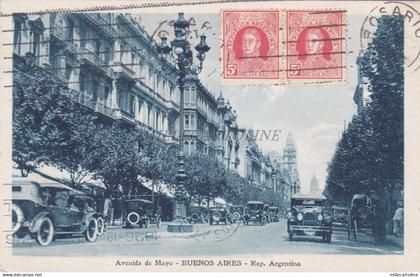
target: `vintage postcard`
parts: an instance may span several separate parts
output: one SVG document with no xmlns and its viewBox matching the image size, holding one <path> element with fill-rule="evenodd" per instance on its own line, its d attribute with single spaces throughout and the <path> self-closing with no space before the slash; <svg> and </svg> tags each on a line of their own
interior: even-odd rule
<svg viewBox="0 0 420 277">
<path fill-rule="evenodd" d="M 383 1 L 100 1 L 0 1 L 0 83 L 2 87 L 0 97 L 0 215 L 0 272 L 96 271 L 365 271 L 410 272 L 420 271 L 419 219 L 420 175 L 418 170 L 420 105 L 418 82 L 420 75 L 420 3 Z"/>
</svg>

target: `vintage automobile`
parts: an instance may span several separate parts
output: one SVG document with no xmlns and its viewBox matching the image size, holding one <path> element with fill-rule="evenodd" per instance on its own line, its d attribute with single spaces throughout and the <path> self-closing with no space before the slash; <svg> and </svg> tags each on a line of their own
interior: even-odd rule
<svg viewBox="0 0 420 277">
<path fill-rule="evenodd" d="M 106 218 L 103 213 L 97 212 L 96 201 L 90 196 L 86 194 L 82 193 L 71 196 L 71 203 L 80 209 L 85 209 L 90 211 L 94 211 L 96 212 L 94 216 L 95 219 L 96 217 L 97 223 L 97 230 L 98 236 L 102 235 L 106 230 L 107 226 L 107 222 Z"/>
<path fill-rule="evenodd" d="M 210 225 L 217 224 L 221 223 L 222 222 L 225 224 L 231 223 L 230 224 L 234 223 L 232 215 L 227 207 L 217 208 L 219 207 L 214 207 L 209 209 L 209 221 Z"/>
<path fill-rule="evenodd" d="M 98 235 L 98 220 L 101 216 L 81 198 L 86 194 L 60 183 L 42 183 L 26 178 L 14 178 L 12 185 L 12 205 L 11 209 L 12 217 L 12 228 L 13 234 L 19 238 L 22 238 L 29 234 L 42 246 L 47 246 L 54 240 L 63 235 L 68 236 L 83 235 L 87 241 L 92 242 L 96 240 Z M 79 202 L 74 199 L 78 198 Z"/>
<path fill-rule="evenodd" d="M 279 220 L 278 214 L 279 212 L 279 208 L 274 206 L 273 206 L 269 207 L 270 216 L 272 221 L 273 222 L 278 222 Z"/>
<path fill-rule="evenodd" d="M 238 222 L 244 219 L 245 211 L 245 207 L 241 206 L 232 206 L 231 209 L 231 211 L 234 222 Z"/>
<path fill-rule="evenodd" d="M 253 224 L 265 225 L 266 221 L 266 216 L 264 210 L 264 203 L 260 201 L 248 201 L 247 204 L 247 212 L 244 217 L 244 224 L 249 225 L 250 222 L 255 223 Z"/>
<path fill-rule="evenodd" d="M 161 219 L 159 214 L 153 212 L 153 204 L 151 201 L 144 199 L 130 199 L 125 201 L 125 212 L 126 214 L 124 227 L 127 228 L 134 227 L 138 226 L 140 228 L 145 227 L 143 228 L 148 228 L 152 224 L 156 224 L 157 227 L 160 227 Z"/>
<path fill-rule="evenodd" d="M 193 224 L 202 223 L 206 223 L 208 220 L 208 212 L 206 207 L 200 206 L 190 206 L 187 213 L 187 219 L 189 223 L 195 223 Z"/>
<path fill-rule="evenodd" d="M 287 216 L 287 229 L 289 236 L 289 240 L 293 240 L 294 235 L 300 235 L 321 236 L 323 241 L 329 243 L 331 242 L 332 230 L 332 219 L 325 206 L 325 202 L 326 198 L 322 195 L 314 194 L 296 194 L 291 197 L 291 206 Z"/>
<path fill-rule="evenodd" d="M 351 239 L 351 234 L 353 234 L 354 240 L 357 240 L 357 236 L 358 232 L 362 231 L 367 232 L 372 232 L 376 240 L 378 236 L 377 236 L 375 231 L 373 227 L 375 226 L 374 222 L 376 221 L 377 217 L 376 217 L 379 200 L 364 194 L 356 194 L 352 196 L 351 206 L 349 210 L 348 223 L 348 238 Z M 384 213 L 379 212 L 380 214 Z"/>
<path fill-rule="evenodd" d="M 270 223 L 272 222 L 271 215 L 269 210 L 269 206 L 268 204 L 264 204 L 264 214 L 266 219 L 266 223 Z"/>
</svg>

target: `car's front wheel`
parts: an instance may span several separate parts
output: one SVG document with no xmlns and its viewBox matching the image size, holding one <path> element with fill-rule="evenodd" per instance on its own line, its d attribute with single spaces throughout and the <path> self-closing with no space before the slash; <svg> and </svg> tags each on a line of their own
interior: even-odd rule
<svg viewBox="0 0 420 277">
<path fill-rule="evenodd" d="M 54 226 L 50 218 L 46 217 L 42 219 L 38 229 L 36 232 L 35 237 L 38 244 L 42 246 L 46 246 L 50 244 L 54 237 Z"/>
<path fill-rule="evenodd" d="M 98 217 L 97 220 L 97 224 L 98 236 L 102 235 L 105 231 L 105 221 L 103 217 Z"/>
<path fill-rule="evenodd" d="M 89 222 L 87 228 L 85 232 L 85 239 L 89 242 L 93 242 L 97 239 L 98 233 L 98 227 L 97 222 L 96 220 L 92 218 Z"/>
</svg>

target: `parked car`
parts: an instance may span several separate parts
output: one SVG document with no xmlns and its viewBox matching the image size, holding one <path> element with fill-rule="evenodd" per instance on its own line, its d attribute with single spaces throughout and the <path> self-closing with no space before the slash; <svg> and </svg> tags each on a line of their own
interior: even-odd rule
<svg viewBox="0 0 420 277">
<path fill-rule="evenodd" d="M 233 220 L 236 222 L 238 222 L 244 219 L 245 211 L 245 207 L 241 206 L 232 206 L 231 209 Z"/>
<path fill-rule="evenodd" d="M 264 212 L 264 203 L 260 201 L 248 201 L 247 204 L 247 211 L 244 217 L 244 222 L 247 226 L 251 222 L 255 224 L 264 225 L 266 222 L 266 216 Z"/>
<path fill-rule="evenodd" d="M 60 183 L 42 183 L 26 178 L 14 178 L 12 186 L 12 231 L 15 236 L 22 238 L 29 234 L 42 246 L 47 246 L 55 239 L 61 235 L 72 236 L 83 235 L 87 241 L 92 242 L 96 240 L 98 235 L 98 221 L 100 214 L 95 211 L 94 207 L 89 207 L 89 204 L 82 198 L 87 195 L 82 192 Z"/>
<path fill-rule="evenodd" d="M 107 226 L 107 222 L 106 218 L 103 213 L 99 212 L 98 211 L 98 207 L 96 207 L 96 203 L 95 199 L 88 195 L 83 193 L 79 193 L 74 195 L 71 197 L 71 205 L 75 205 L 78 208 L 96 212 L 94 216 L 95 219 L 96 217 L 97 223 L 97 230 L 98 236 L 102 235 L 106 230 Z"/>
<path fill-rule="evenodd" d="M 312 194 L 296 194 L 291 197 L 291 207 L 288 214 L 287 230 L 289 234 L 289 240 L 292 240 L 295 235 L 321 236 L 323 241 L 330 243 L 332 234 L 332 219 L 325 205 L 326 198 L 322 195 Z"/>
<path fill-rule="evenodd" d="M 152 224 L 156 224 L 157 227 L 160 227 L 161 221 L 160 215 L 154 212 L 153 211 L 153 204 L 151 201 L 143 199 L 130 199 L 125 201 L 125 222 L 124 227 L 128 228 L 132 227 L 147 228 Z"/>
<path fill-rule="evenodd" d="M 278 214 L 279 212 L 279 208 L 274 206 L 270 206 L 272 207 L 269 207 L 270 214 L 272 222 L 278 222 L 279 220 Z"/>
<path fill-rule="evenodd" d="M 188 222 L 196 224 L 197 223 L 204 223 L 208 222 L 208 212 L 206 207 L 200 206 L 190 206 L 188 210 L 187 217 Z"/>
<path fill-rule="evenodd" d="M 269 210 L 269 206 L 268 204 L 264 204 L 264 214 L 266 219 L 266 223 L 270 223 L 272 222 L 271 215 Z"/>
<path fill-rule="evenodd" d="M 225 223 L 223 224 L 228 224 L 228 223 L 232 224 L 233 222 L 233 220 L 232 215 L 227 207 L 219 208 L 213 207 L 215 208 L 210 208 L 209 213 L 209 221 L 210 225 L 217 224 L 218 224 L 221 222 Z"/>
</svg>

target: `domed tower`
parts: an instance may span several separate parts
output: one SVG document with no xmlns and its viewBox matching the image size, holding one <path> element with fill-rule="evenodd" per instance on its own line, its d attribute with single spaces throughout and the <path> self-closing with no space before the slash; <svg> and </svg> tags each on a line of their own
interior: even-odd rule
<svg viewBox="0 0 420 277">
<path fill-rule="evenodd" d="M 316 194 L 320 193 L 319 183 L 317 178 L 316 178 L 315 174 L 314 174 L 311 180 L 310 185 L 310 193 Z"/>
<path fill-rule="evenodd" d="M 286 142 L 286 144 L 283 151 L 283 162 L 284 170 L 287 171 L 291 178 L 290 190 L 292 194 L 299 193 L 300 193 L 301 188 L 299 175 L 297 167 L 297 156 L 296 149 L 292 135 L 289 132 Z"/>
</svg>

